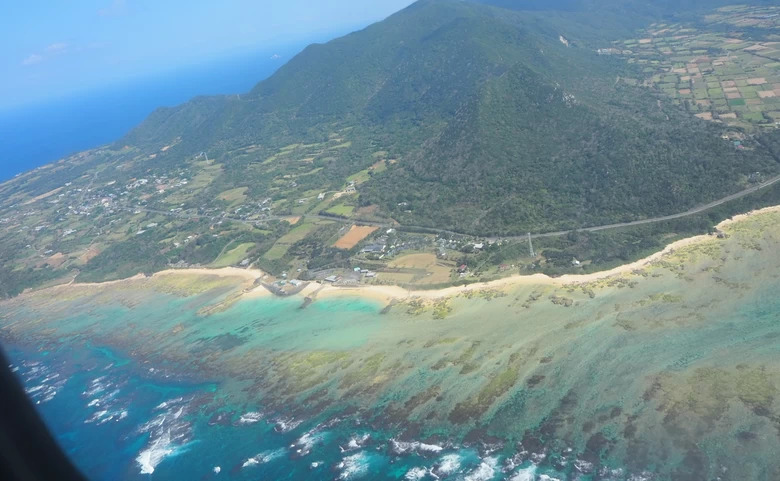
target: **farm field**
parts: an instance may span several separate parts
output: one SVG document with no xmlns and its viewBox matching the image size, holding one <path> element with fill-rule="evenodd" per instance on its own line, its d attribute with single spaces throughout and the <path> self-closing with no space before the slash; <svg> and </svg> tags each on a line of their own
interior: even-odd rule
<svg viewBox="0 0 780 481">
<path fill-rule="evenodd" d="M 378 229 L 378 227 L 368 226 L 352 226 L 348 232 L 336 241 L 334 246 L 341 249 L 350 249 Z"/>
<path fill-rule="evenodd" d="M 318 228 L 318 224 L 314 223 L 304 222 L 304 223 L 296 227 L 284 236 L 280 237 L 274 245 L 265 253 L 263 257 L 269 260 L 277 260 L 282 258 L 287 252 L 292 244 L 301 240 Z"/>
<path fill-rule="evenodd" d="M 423 284 L 437 284 L 449 282 L 454 264 L 439 260 L 434 254 L 428 253 L 417 253 L 399 257 L 390 262 L 387 267 L 390 269 L 412 269 L 425 272 L 418 273 L 417 278 L 421 273 L 424 277 L 418 280 L 414 283 Z M 383 278 L 387 278 L 387 274 L 383 274 Z"/>
<path fill-rule="evenodd" d="M 225 191 L 218 195 L 218 199 L 230 203 L 230 207 L 232 207 L 243 204 L 246 200 L 247 196 L 246 195 L 247 187 L 240 187 Z"/>
<path fill-rule="evenodd" d="M 330 208 L 325 211 L 326 213 L 346 217 L 350 216 L 354 212 L 355 208 L 354 206 L 344 205 L 345 204 L 340 204 Z"/>
<path fill-rule="evenodd" d="M 211 267 L 218 268 L 226 267 L 236 265 L 242 261 L 250 250 L 255 247 L 255 243 L 244 243 L 220 255 L 211 265 Z"/>
<path fill-rule="evenodd" d="M 653 24 L 637 38 L 614 44 L 613 48 L 598 53 L 619 54 L 632 63 L 642 66 L 645 77 L 639 83 L 657 89 L 684 106 L 698 118 L 748 129 L 775 127 L 775 122 L 780 120 L 780 18 L 780 7 L 759 7 L 734 6 L 722 8 L 704 18 L 701 24 Z M 750 34 L 740 30 L 751 28 Z"/>
</svg>

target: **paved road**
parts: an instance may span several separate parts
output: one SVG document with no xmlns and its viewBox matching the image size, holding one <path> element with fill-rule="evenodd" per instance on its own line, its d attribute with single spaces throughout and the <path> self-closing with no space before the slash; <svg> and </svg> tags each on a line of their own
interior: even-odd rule
<svg viewBox="0 0 780 481">
<path fill-rule="evenodd" d="M 572 232 L 593 232 L 655 223 L 678 219 L 704 212 L 726 203 L 746 196 L 780 182 L 780 174 L 764 182 L 737 193 L 725 197 L 707 204 L 696 207 L 687 211 L 671 215 L 629 222 L 581 228 L 570 230 L 534 234 L 530 236 L 534 238 L 556 237 L 566 235 Z M 291 216 L 269 216 L 259 221 L 253 221 L 226 216 L 193 215 L 177 212 L 163 211 L 138 207 L 133 207 L 124 209 L 130 211 L 140 211 L 187 219 L 196 220 L 208 219 L 214 221 L 227 221 L 253 225 L 274 220 L 282 220 Z M 306 217 L 343 223 L 374 226 L 386 228 L 397 227 L 389 223 L 381 222 L 358 220 L 312 214 L 307 214 Z M 417 226 L 400 226 L 406 231 L 414 231 L 454 235 L 464 235 L 463 233 L 442 229 L 429 228 Z M 490 237 L 488 239 L 524 240 L 528 236 L 508 236 Z"/>
<path fill-rule="evenodd" d="M 665 216 L 635 221 L 629 222 L 577 229 L 574 231 L 584 231 L 593 232 L 618 228 L 642 225 L 673 220 L 701 213 L 731 201 L 741 198 L 777 183 L 780 182 L 780 176 L 776 176 L 762 183 L 740 192 L 725 197 L 707 204 L 699 206 L 684 212 Z M 565 235 L 573 231 L 570 230 L 532 235 L 532 238 L 552 237 Z"/>
</svg>

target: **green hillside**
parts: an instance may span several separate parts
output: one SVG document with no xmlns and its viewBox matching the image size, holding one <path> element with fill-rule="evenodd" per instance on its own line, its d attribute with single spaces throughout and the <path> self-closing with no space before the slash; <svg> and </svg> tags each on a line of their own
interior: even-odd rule
<svg viewBox="0 0 780 481">
<path fill-rule="evenodd" d="M 317 279 L 371 269 L 380 277 L 354 281 L 433 286 L 437 283 L 472 282 L 513 272 L 558 274 L 576 271 L 572 259 L 591 270 L 624 262 L 652 252 L 672 237 L 704 232 L 723 217 L 780 200 L 778 187 L 670 223 L 656 218 L 681 212 L 757 186 L 780 174 L 780 137 L 774 123 L 780 118 L 780 82 L 775 82 L 776 57 L 764 58 L 751 52 L 775 55 L 771 33 L 777 7 L 726 9 L 704 19 L 707 2 L 629 1 L 540 2 L 421 0 L 383 21 L 323 45 L 311 45 L 251 91 L 241 95 L 199 97 L 177 107 L 161 108 L 117 143 L 73 155 L 0 184 L 0 296 L 13 296 L 25 288 L 73 281 L 95 282 L 180 267 L 247 264 L 279 277 Z M 574 230 L 653 218 L 653 224 L 604 232 L 574 232 L 535 240 L 532 254 L 523 235 Z M 447 262 L 428 272 L 417 267 L 398 272 L 393 261 L 412 252 Z M 482 250 L 486 237 L 519 236 Z M 764 19 L 759 27 L 739 30 L 748 16 Z M 350 229 L 355 223 L 371 225 L 356 232 Z"/>
<path fill-rule="evenodd" d="M 373 152 L 385 151 L 398 162 L 360 187 L 360 205 L 378 205 L 381 214 L 408 225 L 449 228 L 468 233 L 504 234 L 572 228 L 645 218 L 677 212 L 745 187 L 745 178 L 756 171 L 770 175 L 778 170 L 778 162 L 757 143 L 750 152 L 738 152 L 721 138 L 720 126 L 692 120 L 687 113 L 648 92 L 620 80 L 633 72 L 625 63 L 599 56 L 585 45 L 592 40 L 587 21 L 595 13 L 595 3 L 562 3 L 557 14 L 515 11 L 467 2 L 424 0 L 371 27 L 323 45 L 311 46 L 242 98 L 201 98 L 177 108 L 160 110 L 122 142 L 142 149 L 182 138 L 170 160 L 183 159 L 201 150 L 222 153 L 227 170 L 240 172 L 247 164 L 225 152 L 258 143 L 268 156 L 287 144 L 324 142 L 332 132 L 349 126 L 350 147 L 329 157 L 317 177 L 323 189 L 335 189 L 346 176 L 370 166 Z M 643 15 L 669 10 L 668 4 L 659 1 Z M 602 38 L 617 34 L 618 29 L 600 30 Z M 572 15 L 581 15 L 579 28 L 572 28 Z M 622 17 L 622 10 L 610 11 L 612 16 Z M 589 42 L 579 42 L 580 31 Z"/>
</svg>

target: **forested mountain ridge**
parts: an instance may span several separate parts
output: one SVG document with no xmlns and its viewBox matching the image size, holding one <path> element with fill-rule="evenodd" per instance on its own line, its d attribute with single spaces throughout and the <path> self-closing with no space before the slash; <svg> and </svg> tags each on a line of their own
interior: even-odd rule
<svg viewBox="0 0 780 481">
<path fill-rule="evenodd" d="M 577 49 L 579 29 L 571 28 L 571 17 L 546 20 L 539 12 L 515 11 L 468 2 L 422 0 L 384 21 L 324 45 L 312 45 L 245 96 L 196 99 L 180 107 L 159 111 L 121 142 L 139 147 L 160 146 L 179 136 L 184 139 L 172 152 L 183 159 L 205 149 L 218 153 L 257 143 L 269 156 L 284 145 L 322 141 L 336 126 L 353 128 L 348 139 L 354 143 L 329 162 L 324 172 L 354 173 L 371 165 L 373 152 L 382 151 L 399 161 L 360 187 L 360 205 L 378 205 L 382 213 L 404 224 L 447 227 L 466 232 L 498 234 L 549 230 L 635 219 L 679 211 L 744 187 L 747 176 L 755 172 L 772 173 L 779 169 L 776 160 L 757 143 L 749 152 L 738 152 L 720 139 L 721 127 L 696 120 L 645 90 L 620 82 L 626 64 L 598 55 L 584 44 Z M 593 2 L 580 8 L 594 12 Z M 657 10 L 669 10 L 665 2 Z"/>
<path fill-rule="evenodd" d="M 251 91 L 240 95 L 199 97 L 179 106 L 160 109 L 117 143 L 73 155 L 0 184 L 0 297 L 15 295 L 29 287 L 72 282 L 95 282 L 189 266 L 254 266 L 274 276 L 310 280 L 374 268 L 380 276 L 359 281 L 427 286 L 463 281 L 462 265 L 471 270 L 465 281 L 504 276 L 510 264 L 519 272 L 559 274 L 621 264 L 658 249 L 671 237 L 702 233 L 730 214 L 780 202 L 780 185 L 670 223 L 657 220 L 760 185 L 780 174 L 780 128 L 780 79 L 768 54 L 780 56 L 766 36 L 779 9 L 746 7 L 715 12 L 716 23 L 699 22 L 697 35 L 683 36 L 691 24 L 679 23 L 670 30 L 662 19 L 690 15 L 703 5 L 697 0 L 673 13 L 669 1 L 522 2 L 526 11 L 498 1 L 421 0 L 383 21 L 323 45 L 311 45 Z M 532 252 L 523 237 L 507 240 L 506 236 L 575 230 L 652 218 L 653 224 L 599 232 L 571 232 L 535 239 Z M 400 272 L 392 264 L 410 251 L 435 257 L 436 270 Z M 747 19 L 761 22 L 761 29 L 733 30 Z M 504 241 L 483 250 L 473 247 L 499 235 Z M 637 32 L 635 26 L 659 20 L 659 24 Z M 636 3 L 643 9 L 637 18 L 628 10 Z"/>
</svg>

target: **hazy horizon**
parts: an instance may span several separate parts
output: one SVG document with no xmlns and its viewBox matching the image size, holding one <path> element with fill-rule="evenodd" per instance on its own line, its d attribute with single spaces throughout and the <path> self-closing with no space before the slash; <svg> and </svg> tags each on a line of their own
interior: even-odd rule
<svg viewBox="0 0 780 481">
<path fill-rule="evenodd" d="M 93 90 L 111 88 L 125 83 L 212 63 L 224 58 L 280 49 L 362 27 L 386 17 L 410 4 L 412 0 L 382 0 L 368 4 L 354 0 L 341 0 L 316 5 L 298 0 L 271 3 L 242 0 L 229 0 L 216 9 L 211 5 L 174 0 L 170 2 L 152 2 L 145 0 L 84 0 L 62 3 L 45 0 L 35 0 L 22 4 L 11 4 L 6 15 L 8 20 L 0 45 L 0 62 L 5 74 L 0 80 L 0 112 L 53 101 Z"/>
</svg>

